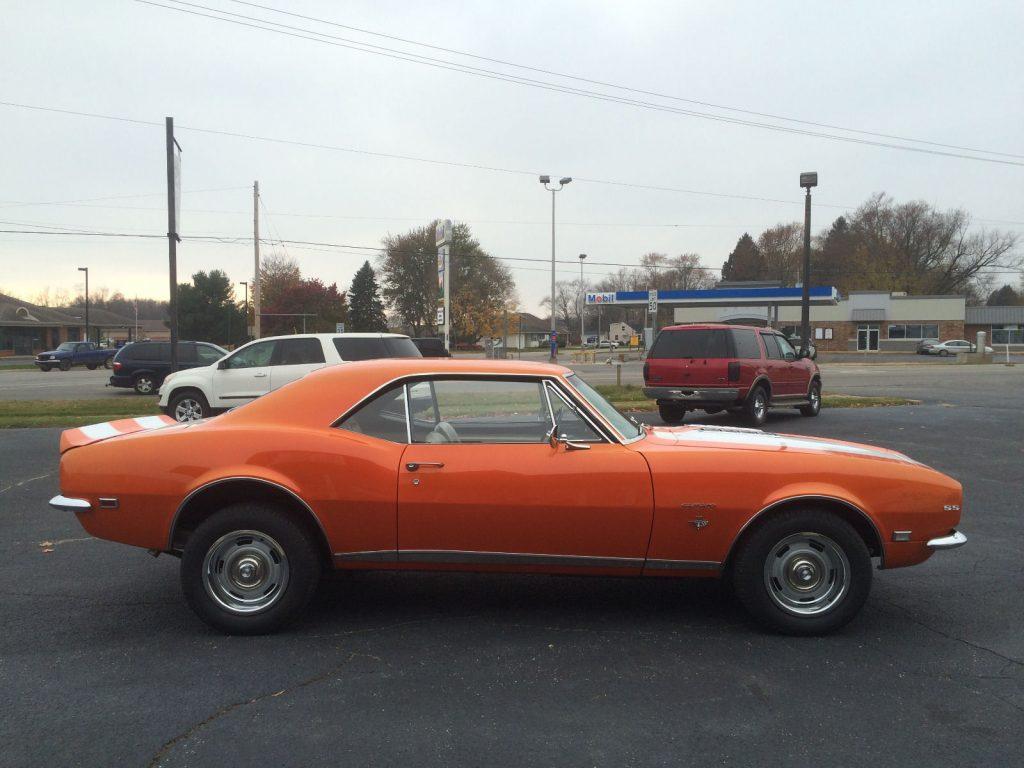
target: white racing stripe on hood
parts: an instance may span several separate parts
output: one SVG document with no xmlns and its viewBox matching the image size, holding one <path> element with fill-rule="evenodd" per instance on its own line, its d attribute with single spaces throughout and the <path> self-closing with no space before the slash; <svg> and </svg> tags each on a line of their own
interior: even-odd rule
<svg viewBox="0 0 1024 768">
<path fill-rule="evenodd" d="M 913 463 L 918 463 L 903 454 L 865 447 L 809 438 L 790 437 L 756 430 L 739 430 L 695 429 L 675 433 L 655 431 L 656 436 L 688 443 L 710 443 L 740 447 L 757 447 L 790 449 L 820 452 L 841 453 L 898 460 Z"/>
<path fill-rule="evenodd" d="M 148 416 L 146 417 L 138 417 L 134 419 L 137 425 L 146 429 L 153 429 L 168 426 L 168 423 L 159 416 Z"/>
<path fill-rule="evenodd" d="M 81 432 L 90 439 L 97 440 L 122 434 L 108 422 L 84 426 L 80 428 Z"/>
</svg>

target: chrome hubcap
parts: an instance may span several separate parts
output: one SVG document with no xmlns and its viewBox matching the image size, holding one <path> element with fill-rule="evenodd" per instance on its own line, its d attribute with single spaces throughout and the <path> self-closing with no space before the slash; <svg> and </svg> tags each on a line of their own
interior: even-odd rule
<svg viewBox="0 0 1024 768">
<path fill-rule="evenodd" d="M 136 387 L 140 392 L 147 393 L 151 391 L 153 385 L 151 380 L 144 378 L 138 380 Z"/>
<path fill-rule="evenodd" d="M 175 408 L 175 419 L 180 422 L 192 421 L 202 419 L 203 417 L 201 404 L 196 400 L 191 398 L 187 398 L 180 401 Z"/>
<path fill-rule="evenodd" d="M 284 593 L 288 582 L 289 571 L 288 562 L 283 550 L 273 538 L 261 532 L 244 530 L 229 533 L 217 540 L 209 549 L 204 560 L 203 571 L 205 588 L 211 598 L 230 613 L 249 615 L 265 610 L 277 602 Z"/>
<path fill-rule="evenodd" d="M 758 394 L 755 399 L 754 408 L 755 415 L 760 418 L 766 414 L 766 402 L 763 394 Z"/>
<path fill-rule="evenodd" d="M 844 552 L 834 541 L 819 533 L 799 533 L 786 537 L 772 548 L 764 564 L 764 583 L 775 604 L 788 613 L 805 616 L 823 613 L 836 605 L 845 595 L 848 590 L 850 567 Z"/>
</svg>

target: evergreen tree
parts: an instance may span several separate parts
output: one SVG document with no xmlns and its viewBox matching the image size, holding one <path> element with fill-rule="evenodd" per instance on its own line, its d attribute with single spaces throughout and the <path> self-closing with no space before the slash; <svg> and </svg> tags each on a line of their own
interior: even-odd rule
<svg viewBox="0 0 1024 768">
<path fill-rule="evenodd" d="M 386 332 L 388 329 L 382 300 L 374 271 L 367 260 L 354 277 L 348 294 L 349 306 L 348 316 L 352 331 L 361 332 Z"/>
<path fill-rule="evenodd" d="M 722 275 L 723 280 L 730 281 L 741 281 L 762 280 L 766 279 L 764 259 L 757 245 L 748 233 L 744 233 L 739 239 L 734 249 L 723 266 Z"/>
</svg>

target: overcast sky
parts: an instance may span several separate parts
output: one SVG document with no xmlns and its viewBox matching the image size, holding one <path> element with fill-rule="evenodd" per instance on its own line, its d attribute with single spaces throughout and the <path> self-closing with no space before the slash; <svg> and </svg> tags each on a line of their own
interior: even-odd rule
<svg viewBox="0 0 1024 768">
<path fill-rule="evenodd" d="M 468 222 L 485 249 L 499 257 L 550 258 L 550 201 L 533 174 L 578 177 L 558 198 L 558 258 L 635 264 L 644 252 L 698 252 L 706 265 L 719 268 L 740 234 L 803 216 L 798 172 L 817 169 L 815 231 L 841 212 L 876 191 L 968 210 L 978 219 L 1024 221 L 1024 168 L 829 140 L 623 105 L 455 72 L 198 17 L 126 0 L 2 2 L 0 101 L 160 122 L 151 126 L 0 106 L 0 229 L 60 227 L 161 235 L 166 232 L 163 117 L 175 116 L 183 157 L 182 235 L 251 236 L 252 182 L 258 178 L 269 218 L 262 230 L 275 238 L 374 246 L 384 237 L 443 216 Z M 667 95 L 822 123 L 1017 155 L 1000 158 L 1024 164 L 1024 4 L 1017 2 L 737 3 L 715 2 L 460 2 L 259 0 L 260 4 L 430 44 Z M 0 234 L 0 291 L 32 299 L 41 289 L 77 291 L 80 266 L 90 266 L 91 287 L 156 298 L 167 296 L 167 240 Z M 801 126 L 524 71 L 284 16 L 224 0 L 194 0 L 201 5 L 468 65 L 685 109 L 789 126 Z M 179 280 L 200 269 L 222 268 L 238 282 L 252 274 L 251 245 L 185 242 L 179 246 Z M 304 273 L 346 289 L 365 256 L 355 251 L 291 248 Z M 504 173 L 249 140 L 185 130 L 186 126 L 523 171 Z M 535 311 L 549 284 L 543 262 L 511 262 L 523 308 Z M 781 200 L 769 202 L 608 185 L 581 178 Z M 14 202 L 76 201 L 133 195 L 83 204 L 12 206 Z M 612 268 L 589 265 L 591 281 Z M 568 263 L 560 277 L 578 277 L 578 268 Z"/>
</svg>

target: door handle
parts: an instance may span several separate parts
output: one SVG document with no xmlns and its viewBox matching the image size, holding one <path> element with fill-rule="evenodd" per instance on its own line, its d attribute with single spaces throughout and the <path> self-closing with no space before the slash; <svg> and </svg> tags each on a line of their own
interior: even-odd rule
<svg viewBox="0 0 1024 768">
<path fill-rule="evenodd" d="M 406 469 L 410 472 L 415 472 L 421 467 L 427 467 L 444 468 L 444 462 L 410 462 L 406 464 Z"/>
<path fill-rule="evenodd" d="M 254 378 L 263 378 L 267 377 L 267 373 L 256 373 L 258 374 L 254 374 Z"/>
</svg>

